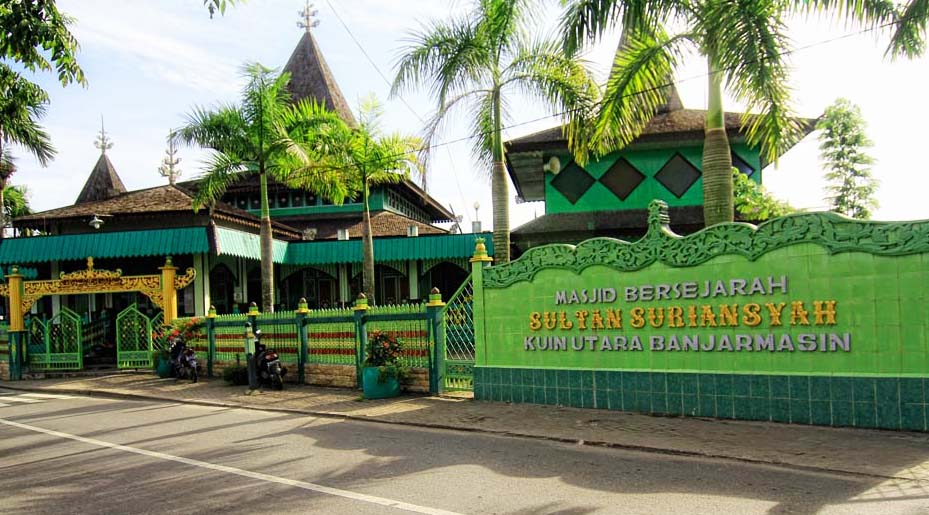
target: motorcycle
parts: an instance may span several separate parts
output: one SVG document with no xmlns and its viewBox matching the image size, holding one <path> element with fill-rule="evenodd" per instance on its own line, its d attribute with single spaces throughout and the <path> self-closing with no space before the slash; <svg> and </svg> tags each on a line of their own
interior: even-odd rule
<svg viewBox="0 0 929 515">
<path fill-rule="evenodd" d="M 194 383 L 198 382 L 199 376 L 199 365 L 197 361 L 196 354 L 194 350 L 186 345 L 182 337 L 174 337 L 171 343 L 170 360 L 176 381 L 182 379 L 189 379 Z"/>
<path fill-rule="evenodd" d="M 261 330 L 255 331 L 255 347 L 256 353 L 254 358 L 256 366 L 256 372 L 260 384 L 269 386 L 276 390 L 283 390 L 283 377 L 288 370 L 282 366 L 279 356 L 273 349 L 268 349 L 266 345 L 262 344 L 260 340 Z"/>
</svg>

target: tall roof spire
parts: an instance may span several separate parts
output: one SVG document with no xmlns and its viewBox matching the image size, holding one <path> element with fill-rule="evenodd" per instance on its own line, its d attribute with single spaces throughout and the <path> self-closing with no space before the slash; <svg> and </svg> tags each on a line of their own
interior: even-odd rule
<svg viewBox="0 0 929 515">
<path fill-rule="evenodd" d="M 169 132 L 168 141 L 168 147 L 165 152 L 165 156 L 158 170 L 161 176 L 168 178 L 170 185 L 175 185 L 177 177 L 181 176 L 181 170 L 176 166 L 181 162 L 181 158 L 176 157 L 177 149 L 174 139 L 175 132 L 173 130 Z"/>
<path fill-rule="evenodd" d="M 103 117 L 101 114 L 101 129 L 94 143 L 95 147 L 101 150 L 101 154 L 105 154 L 108 149 L 112 148 L 113 144 L 112 140 L 107 136 L 104 125 Z"/>
<path fill-rule="evenodd" d="M 310 30 L 319 23 L 314 18 L 318 12 L 312 8 L 312 4 L 307 3 L 305 9 L 299 13 L 303 19 L 297 26 L 306 29 L 283 70 L 291 75 L 288 88 L 295 103 L 307 98 L 322 103 L 330 110 L 335 111 L 346 123 L 355 127 L 357 123 L 334 78 Z"/>
<path fill-rule="evenodd" d="M 314 5 L 307 0 L 304 10 L 298 12 L 302 19 L 303 20 L 297 22 L 297 26 L 305 29 L 306 33 L 310 33 L 311 29 L 319 25 L 319 20 L 312 19 L 318 14 L 318 11 L 314 9 Z"/>
</svg>

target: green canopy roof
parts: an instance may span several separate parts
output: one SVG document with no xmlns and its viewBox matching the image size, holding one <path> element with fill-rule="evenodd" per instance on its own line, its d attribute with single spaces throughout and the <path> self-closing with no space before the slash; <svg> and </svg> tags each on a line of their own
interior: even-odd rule
<svg viewBox="0 0 929 515">
<path fill-rule="evenodd" d="M 216 227 L 215 231 L 216 241 L 216 251 L 217 255 L 230 255 L 249 259 L 260 260 L 260 237 L 258 235 L 221 227 Z M 283 263 L 287 253 L 288 243 L 283 241 L 273 240 L 272 245 L 272 261 L 276 263 Z"/>
<path fill-rule="evenodd" d="M 44 236 L 4 239 L 0 245 L 0 263 L 11 264 L 39 263 L 60 260 L 80 260 L 92 256 L 96 258 L 111 258 L 195 254 L 209 252 L 209 244 L 205 227 L 190 227 L 166 229 L 118 232 L 99 232 L 83 234 Z"/>
<path fill-rule="evenodd" d="M 473 256 L 476 238 L 483 237 L 489 254 L 494 255 L 490 232 L 479 234 L 453 234 L 400 238 L 374 239 L 375 261 L 404 261 L 414 259 L 445 259 L 469 257 Z M 288 247 L 285 263 L 295 265 L 305 265 L 362 262 L 362 243 L 360 239 L 343 241 L 323 241 L 291 242 Z"/>
</svg>

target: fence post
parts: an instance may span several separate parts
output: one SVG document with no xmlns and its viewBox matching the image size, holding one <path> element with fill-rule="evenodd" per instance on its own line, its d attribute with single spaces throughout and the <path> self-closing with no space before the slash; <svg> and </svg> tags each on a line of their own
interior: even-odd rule
<svg viewBox="0 0 929 515">
<path fill-rule="evenodd" d="M 437 395 L 443 393 L 445 384 L 445 368 L 444 364 L 446 352 L 445 337 L 444 310 L 446 305 L 442 300 L 441 291 L 434 286 L 430 293 L 428 302 L 426 306 L 427 319 L 430 325 L 430 332 L 433 337 L 433 355 L 430 361 L 429 380 L 430 394 Z"/>
<path fill-rule="evenodd" d="M 298 380 L 299 384 L 306 384 L 306 374 L 305 370 L 308 360 L 308 313 L 310 312 L 305 298 L 300 298 L 296 312 L 296 324 L 299 337 L 300 346 L 298 356 Z"/>
<path fill-rule="evenodd" d="M 484 238 L 477 238 L 475 241 L 475 251 L 473 257 L 469 260 L 471 264 L 472 291 L 472 320 L 474 333 L 475 355 L 475 367 L 479 366 L 479 361 L 478 356 L 485 356 L 486 352 L 481 348 L 486 341 L 484 331 L 485 322 L 484 315 L 483 268 L 490 265 L 494 259 L 488 256 Z M 480 353 L 478 349 L 482 349 Z"/>
<path fill-rule="evenodd" d="M 247 319 L 251 326 L 253 332 L 258 330 L 258 323 L 257 321 L 260 314 L 257 304 L 254 301 L 250 303 L 249 308 L 247 314 Z"/>
<path fill-rule="evenodd" d="M 215 327 L 216 309 L 214 305 L 210 305 L 206 319 L 206 324 L 208 343 L 207 368 L 207 376 L 212 378 L 214 373 L 214 364 L 216 352 L 216 336 Z"/>
<path fill-rule="evenodd" d="M 249 307 L 247 315 L 245 342 L 247 366 L 249 381 L 249 390 L 255 390 L 259 388 L 255 359 L 255 345 L 258 315 L 260 314 L 256 303 L 252 302 Z"/>
<path fill-rule="evenodd" d="M 366 313 L 368 309 L 368 304 L 367 299 L 364 293 L 359 293 L 353 308 L 353 313 L 355 325 L 356 343 L 356 387 L 360 388 L 362 385 L 362 370 L 365 357 L 365 351 L 368 339 L 366 328 Z"/>
<path fill-rule="evenodd" d="M 23 341 L 24 337 L 27 333 L 23 331 L 9 331 L 8 334 L 9 339 L 8 343 L 9 347 L 9 376 L 11 381 L 17 381 L 22 380 L 23 364 Z"/>
</svg>

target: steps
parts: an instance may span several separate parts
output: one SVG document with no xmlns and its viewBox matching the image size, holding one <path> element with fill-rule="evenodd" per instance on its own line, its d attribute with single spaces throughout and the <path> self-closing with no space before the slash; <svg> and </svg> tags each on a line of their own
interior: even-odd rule
<svg viewBox="0 0 929 515">
<path fill-rule="evenodd" d="M 120 374 L 154 374 L 154 371 L 149 369 L 117 369 L 113 364 L 108 365 L 86 366 L 84 370 L 39 371 L 24 373 L 23 380 L 35 380 L 40 379 L 63 378 L 96 377 Z"/>
</svg>

